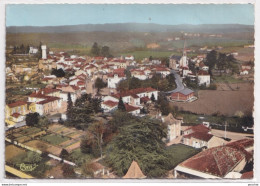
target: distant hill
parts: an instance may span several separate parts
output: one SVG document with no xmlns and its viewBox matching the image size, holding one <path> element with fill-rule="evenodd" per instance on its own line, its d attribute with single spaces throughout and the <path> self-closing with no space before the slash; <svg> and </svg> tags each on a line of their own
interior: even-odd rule
<svg viewBox="0 0 260 186">
<path fill-rule="evenodd" d="M 42 27 L 26 26 L 11 26 L 6 28 L 7 33 L 60 33 L 83 32 L 94 32 L 98 31 L 105 32 L 180 32 L 182 31 L 187 32 L 210 33 L 226 33 L 249 32 L 254 32 L 254 25 L 226 24 L 214 24 L 192 25 L 164 25 L 148 23 L 117 23 L 115 24 L 92 24 L 78 25 L 56 26 L 46 26 Z"/>
</svg>

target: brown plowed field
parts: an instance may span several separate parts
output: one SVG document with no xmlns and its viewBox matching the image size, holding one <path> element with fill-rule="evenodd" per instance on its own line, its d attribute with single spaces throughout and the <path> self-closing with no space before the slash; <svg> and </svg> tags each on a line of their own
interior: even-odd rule
<svg viewBox="0 0 260 186">
<path fill-rule="evenodd" d="M 190 103 L 170 103 L 173 105 L 178 106 L 180 110 L 188 111 L 199 114 L 203 114 L 210 115 L 216 113 L 218 113 L 222 115 L 233 116 L 237 111 L 241 111 L 246 114 L 252 112 L 254 103 L 253 84 L 247 83 L 241 83 L 237 84 L 233 84 L 227 85 L 219 84 L 217 90 L 200 90 L 198 93 L 198 100 Z M 239 89 L 236 88 L 239 87 Z"/>
</svg>

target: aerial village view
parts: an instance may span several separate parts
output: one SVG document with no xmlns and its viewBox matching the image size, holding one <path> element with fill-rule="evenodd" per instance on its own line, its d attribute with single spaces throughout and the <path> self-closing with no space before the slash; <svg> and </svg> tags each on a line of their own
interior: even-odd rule
<svg viewBox="0 0 260 186">
<path fill-rule="evenodd" d="M 254 120 L 253 115 L 254 95 L 254 6 L 249 4 L 228 5 L 106 5 L 6 5 L 6 54 L 5 71 L 6 75 L 5 92 L 5 178 L 64 179 L 110 178 L 115 179 L 149 179 L 154 178 L 173 179 L 252 179 L 254 175 Z"/>
</svg>

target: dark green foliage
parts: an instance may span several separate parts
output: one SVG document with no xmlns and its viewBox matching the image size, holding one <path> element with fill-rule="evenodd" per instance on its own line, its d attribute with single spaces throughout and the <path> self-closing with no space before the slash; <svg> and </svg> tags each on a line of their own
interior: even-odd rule
<svg viewBox="0 0 260 186">
<path fill-rule="evenodd" d="M 169 160 L 167 165 L 167 169 L 172 170 L 170 169 L 174 169 L 178 164 L 187 159 L 195 155 L 201 151 L 201 149 L 196 149 L 192 147 L 181 144 L 176 144 L 178 145 L 172 145 L 168 147 L 167 148 L 167 152 L 168 160 Z"/>
<path fill-rule="evenodd" d="M 144 174 L 148 177 L 158 178 L 162 176 L 166 173 L 167 163 L 168 159 L 167 159 L 165 147 L 163 141 L 162 143 L 162 138 L 167 136 L 163 128 L 160 123 L 155 120 L 152 120 L 148 118 L 137 118 L 128 122 L 128 125 L 122 126 L 119 133 L 111 142 L 106 149 L 106 156 L 105 161 L 116 171 L 117 175 L 121 176 L 125 175 L 133 160 L 137 161 L 140 167 Z"/>
<path fill-rule="evenodd" d="M 122 97 L 120 97 L 118 104 L 118 110 L 122 111 L 126 111 L 126 109 L 122 99 Z"/>
<path fill-rule="evenodd" d="M 209 72 L 211 72 L 212 68 L 213 70 L 217 62 L 217 52 L 214 50 L 213 50 L 209 52 L 206 57 L 205 65 L 208 66 L 209 66 Z"/>
<path fill-rule="evenodd" d="M 92 146 L 93 144 L 91 140 L 86 138 L 85 138 L 81 140 L 80 147 L 81 152 L 87 154 L 88 153 L 92 153 Z"/>
<path fill-rule="evenodd" d="M 100 93 L 98 92 L 103 88 L 105 88 L 107 84 L 100 78 L 98 77 L 95 82 L 95 89 L 96 87 L 98 91 L 96 92 Z"/>
<path fill-rule="evenodd" d="M 72 166 L 64 163 L 62 167 L 63 175 L 65 178 L 75 178 L 76 176 L 75 172 Z"/>
<path fill-rule="evenodd" d="M 31 126 L 37 126 L 39 121 L 40 117 L 39 113 L 35 112 L 36 113 L 32 113 L 26 114 L 26 120 L 25 118 L 26 124 L 26 125 Z"/>
<path fill-rule="evenodd" d="M 69 154 L 67 150 L 63 149 L 62 150 L 60 154 L 60 158 L 65 159 L 69 156 Z"/>
<path fill-rule="evenodd" d="M 72 103 L 71 93 L 68 93 L 67 104 L 67 114 L 66 112 L 68 121 L 70 121 L 72 118 L 73 112 L 72 114 L 73 101 Z"/>
<path fill-rule="evenodd" d="M 56 76 L 57 77 L 64 77 L 65 75 L 65 71 L 64 73 L 63 69 L 59 68 L 61 69 L 52 69 L 52 70 L 51 74 Z"/>
<path fill-rule="evenodd" d="M 97 43 L 95 42 L 92 47 L 91 50 L 91 54 L 94 56 L 99 56 L 100 52 L 100 49 Z"/>
<path fill-rule="evenodd" d="M 151 96 L 151 101 L 154 102 L 155 102 L 155 98 L 153 92 Z"/>
<path fill-rule="evenodd" d="M 151 79 L 141 80 L 137 79 L 139 78 L 132 77 L 122 81 L 120 81 L 117 87 L 117 90 L 120 91 L 124 91 L 139 88 L 143 87 L 141 88 L 151 87 L 158 90 L 163 91 L 167 91 L 172 90 L 176 88 L 175 82 L 175 78 L 173 74 L 166 76 L 166 78 L 162 78 L 160 74 L 154 74 L 152 78 Z"/>
<path fill-rule="evenodd" d="M 94 119 L 93 116 L 97 113 L 102 112 L 101 105 L 101 100 L 98 98 L 93 98 L 92 99 L 91 94 L 83 94 L 81 97 L 76 100 L 75 105 L 70 108 L 69 112 L 67 109 L 67 114 L 69 113 L 68 118 L 68 120 L 66 123 L 67 125 L 75 127 L 78 129 L 80 129 L 85 130 Z"/>
<path fill-rule="evenodd" d="M 156 107 L 161 111 L 162 115 L 168 115 L 171 111 L 170 107 L 169 102 L 166 97 L 165 95 L 161 94 L 159 94 L 158 99 L 156 103 Z"/>
<path fill-rule="evenodd" d="M 110 54 L 110 50 L 108 46 L 103 46 L 101 49 L 100 55 L 104 57 L 114 57 Z"/>
<path fill-rule="evenodd" d="M 118 110 L 114 112 L 112 116 L 113 116 L 113 118 L 109 123 L 109 128 L 113 131 L 111 132 L 116 132 L 120 129 L 119 128 L 129 124 L 130 122 L 131 124 L 131 121 L 136 119 L 137 118 L 133 116 L 133 115 L 126 112 L 123 112 L 119 110 Z"/>
</svg>

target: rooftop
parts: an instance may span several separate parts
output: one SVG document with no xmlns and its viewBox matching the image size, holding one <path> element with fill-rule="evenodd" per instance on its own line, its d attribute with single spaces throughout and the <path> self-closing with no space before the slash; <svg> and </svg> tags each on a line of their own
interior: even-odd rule
<svg viewBox="0 0 260 186">
<path fill-rule="evenodd" d="M 25 105 L 28 103 L 24 101 L 18 101 L 10 104 L 8 104 L 9 109 L 10 108 L 17 107 L 18 106 Z"/>
<path fill-rule="evenodd" d="M 233 170 L 238 163 L 243 160 L 246 156 L 244 152 L 234 148 L 227 146 L 217 146 L 219 147 L 215 147 L 205 150 L 181 163 L 179 166 L 185 167 L 191 169 L 219 177 L 223 177 Z"/>
<path fill-rule="evenodd" d="M 127 179 L 129 178 L 133 178 L 131 179 L 136 178 L 146 178 L 146 177 L 143 173 L 138 164 L 136 161 L 133 161 L 130 166 L 127 172 L 123 178 Z"/>
</svg>

